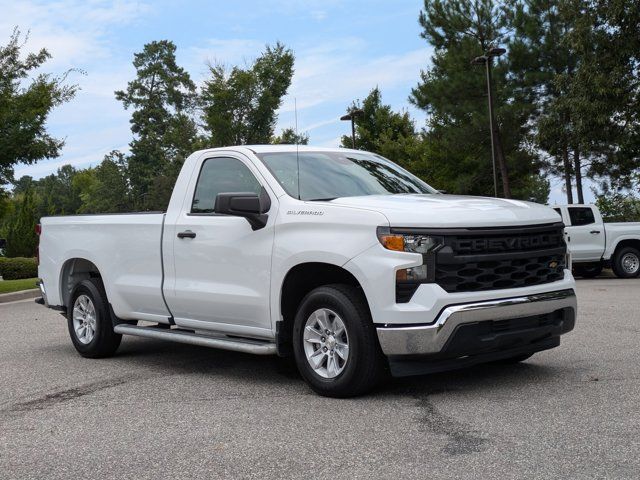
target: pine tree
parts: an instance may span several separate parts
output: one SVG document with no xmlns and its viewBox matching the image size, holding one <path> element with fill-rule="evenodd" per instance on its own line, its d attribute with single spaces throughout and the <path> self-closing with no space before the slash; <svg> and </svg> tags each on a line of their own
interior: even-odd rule
<svg viewBox="0 0 640 480">
<path fill-rule="evenodd" d="M 188 73 L 176 63 L 176 46 L 172 41 L 162 40 L 146 44 L 141 52 L 134 55 L 134 65 L 137 75 L 133 81 L 129 82 L 126 90 L 115 92 L 116 98 L 121 101 L 126 108 L 133 108 L 131 127 L 134 139 L 131 143 L 131 154 L 128 160 L 128 173 L 135 205 L 139 208 L 154 209 L 166 209 L 167 195 L 157 198 L 151 204 L 148 200 L 150 191 L 158 177 L 167 177 L 169 183 L 174 182 L 183 161 L 191 151 L 197 136 L 197 127 L 191 115 L 196 101 L 196 88 Z"/>
<path fill-rule="evenodd" d="M 377 153 L 422 176 L 426 174 L 422 164 L 422 150 L 419 136 L 416 131 L 414 123 L 407 112 L 399 113 L 392 110 L 391 106 L 382 102 L 382 95 L 379 88 L 375 87 L 362 102 L 354 101 L 346 112 L 352 112 L 358 110 L 362 110 L 362 114 L 355 118 L 356 148 Z M 352 138 L 349 134 L 341 137 L 341 145 L 346 148 L 352 148 Z M 430 178 L 424 178 L 427 182 Z"/>
<path fill-rule="evenodd" d="M 428 122 L 424 136 L 431 169 L 439 187 L 453 193 L 493 195 L 492 159 L 488 110 L 486 96 L 487 87 L 484 66 L 471 65 L 471 59 L 484 54 L 491 46 L 499 46 L 506 41 L 507 16 L 503 7 L 491 0 L 426 0 L 419 19 L 423 30 L 421 35 L 434 49 L 431 67 L 421 73 L 421 82 L 412 90 L 410 101 L 428 114 Z M 549 189 L 548 183 L 540 174 L 540 164 L 535 151 L 528 144 L 530 104 L 515 93 L 515 85 L 509 80 L 507 61 L 501 57 L 493 62 L 493 80 L 498 147 L 498 164 L 503 163 L 501 179 L 503 195 L 546 202 Z"/>
</svg>

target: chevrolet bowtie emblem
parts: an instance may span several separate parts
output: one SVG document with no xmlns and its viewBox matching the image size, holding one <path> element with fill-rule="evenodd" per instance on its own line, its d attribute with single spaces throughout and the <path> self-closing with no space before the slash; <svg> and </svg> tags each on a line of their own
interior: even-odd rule
<svg viewBox="0 0 640 480">
<path fill-rule="evenodd" d="M 558 266 L 558 262 L 556 261 L 552 261 L 549 263 L 549 267 L 552 268 L 556 268 Z"/>
</svg>

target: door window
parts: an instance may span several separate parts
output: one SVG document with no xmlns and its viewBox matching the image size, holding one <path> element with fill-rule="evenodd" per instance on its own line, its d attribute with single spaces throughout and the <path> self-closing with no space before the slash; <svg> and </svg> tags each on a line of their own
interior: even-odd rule
<svg viewBox="0 0 640 480">
<path fill-rule="evenodd" d="M 259 194 L 261 188 L 260 184 L 247 166 L 235 158 L 221 157 L 204 160 L 197 182 L 191 209 L 191 213 L 213 213 L 216 198 L 219 193 L 248 192 Z"/>
<path fill-rule="evenodd" d="M 591 224 L 595 223 L 595 218 L 592 209 L 588 207 L 569 207 L 569 214 L 572 226 L 578 226 Z"/>
</svg>

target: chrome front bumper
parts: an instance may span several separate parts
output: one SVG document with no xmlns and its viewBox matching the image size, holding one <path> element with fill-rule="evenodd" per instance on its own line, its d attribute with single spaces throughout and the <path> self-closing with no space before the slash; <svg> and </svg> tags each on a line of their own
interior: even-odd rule
<svg viewBox="0 0 640 480">
<path fill-rule="evenodd" d="M 447 306 L 440 313 L 435 322 L 427 325 L 395 326 L 377 325 L 377 334 L 383 353 L 388 356 L 403 355 L 426 355 L 438 353 L 442 351 L 450 338 L 459 326 L 484 321 L 494 321 L 542 315 L 563 309 L 571 309 L 574 318 L 577 311 L 577 300 L 573 289 L 487 301 Z"/>
</svg>

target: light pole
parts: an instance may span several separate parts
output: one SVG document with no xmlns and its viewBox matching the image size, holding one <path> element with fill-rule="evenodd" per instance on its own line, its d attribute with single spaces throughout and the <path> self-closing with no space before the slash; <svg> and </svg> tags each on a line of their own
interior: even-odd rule
<svg viewBox="0 0 640 480">
<path fill-rule="evenodd" d="M 492 79 L 491 74 L 492 58 L 500 56 L 507 51 L 503 48 L 492 47 L 487 51 L 485 55 L 474 58 L 471 63 L 475 65 L 485 65 L 486 69 L 486 76 L 488 95 L 489 116 L 490 126 L 490 132 L 492 155 L 494 194 L 497 198 L 498 194 L 497 185 L 496 152 L 495 124 L 493 109 Z M 505 174 L 503 165 L 500 166 L 503 174 Z"/>
<path fill-rule="evenodd" d="M 355 150 L 356 147 L 355 136 L 355 118 L 360 117 L 364 115 L 364 111 L 361 109 L 356 109 L 354 108 L 347 114 L 340 117 L 340 121 L 351 121 L 352 137 L 352 146 Z"/>
</svg>

